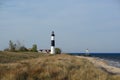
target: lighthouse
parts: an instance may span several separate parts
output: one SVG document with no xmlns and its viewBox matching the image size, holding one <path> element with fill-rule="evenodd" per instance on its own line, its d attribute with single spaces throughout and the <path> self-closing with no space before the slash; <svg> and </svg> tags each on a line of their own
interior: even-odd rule
<svg viewBox="0 0 120 80">
<path fill-rule="evenodd" d="M 89 55 L 89 51 L 90 50 L 86 49 L 86 55 Z"/>
<path fill-rule="evenodd" d="M 51 38 L 51 54 L 55 54 L 55 36 L 54 31 L 52 31 Z"/>
</svg>

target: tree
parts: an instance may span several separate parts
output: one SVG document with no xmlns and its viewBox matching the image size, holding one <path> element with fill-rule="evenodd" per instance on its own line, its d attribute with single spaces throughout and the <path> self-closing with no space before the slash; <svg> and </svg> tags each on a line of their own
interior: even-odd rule
<svg viewBox="0 0 120 80">
<path fill-rule="evenodd" d="M 17 40 L 16 45 L 16 50 L 19 51 L 20 51 L 21 47 L 24 47 L 24 45 L 22 45 L 20 41 Z"/>
<path fill-rule="evenodd" d="M 18 40 L 17 43 L 13 43 L 10 39 L 9 44 L 9 50 L 8 51 L 13 51 L 11 52 L 20 51 L 18 52 L 23 51 L 21 52 L 25 51 L 29 51 L 28 50 L 24 45 L 21 45 L 21 44 Z M 5 50 L 7 51 L 7 49 Z"/>
<path fill-rule="evenodd" d="M 24 51 L 22 52 L 27 51 L 29 50 L 24 46 L 21 46 L 18 51 Z"/>
<path fill-rule="evenodd" d="M 37 49 L 37 45 L 35 44 L 33 44 L 32 51 L 34 52 L 38 52 Z"/>
<path fill-rule="evenodd" d="M 60 48 L 55 48 L 55 53 L 57 54 L 61 54 L 61 52 L 62 52 Z"/>
<path fill-rule="evenodd" d="M 16 44 L 14 44 L 10 39 L 9 44 L 9 50 L 11 51 L 15 51 L 16 49 Z"/>
</svg>

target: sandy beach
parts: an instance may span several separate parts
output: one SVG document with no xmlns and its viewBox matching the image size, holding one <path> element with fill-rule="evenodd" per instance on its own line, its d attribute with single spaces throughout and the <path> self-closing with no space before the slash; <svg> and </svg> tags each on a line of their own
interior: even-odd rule
<svg viewBox="0 0 120 80">
<path fill-rule="evenodd" d="M 108 62 L 102 59 L 90 57 L 78 56 L 76 57 L 81 58 L 83 58 L 88 60 L 94 64 L 95 67 L 96 65 L 96 67 L 101 69 L 104 70 L 104 71 L 114 75 L 120 75 L 120 68 L 114 67 L 115 66 L 111 66 L 107 63 Z"/>
</svg>

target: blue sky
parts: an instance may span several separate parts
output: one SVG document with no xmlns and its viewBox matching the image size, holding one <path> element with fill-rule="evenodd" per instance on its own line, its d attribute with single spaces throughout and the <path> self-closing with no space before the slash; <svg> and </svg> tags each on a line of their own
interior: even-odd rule
<svg viewBox="0 0 120 80">
<path fill-rule="evenodd" d="M 19 41 L 27 47 L 32 47 L 33 44 L 37 44 L 39 49 L 49 49 L 50 47 L 50 35 L 52 30 L 54 30 L 56 35 L 56 47 L 62 48 L 63 52 L 84 52 L 87 48 L 92 52 L 120 52 L 120 1 L 118 0 L 1 0 L 0 3 L 0 48 L 1 50 L 8 47 L 8 44 L 9 40 L 15 41 L 15 42 L 19 40 Z"/>
</svg>

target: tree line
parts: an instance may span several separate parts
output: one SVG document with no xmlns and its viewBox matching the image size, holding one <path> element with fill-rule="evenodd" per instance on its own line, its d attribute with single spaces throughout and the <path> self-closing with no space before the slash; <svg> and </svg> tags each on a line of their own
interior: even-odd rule
<svg viewBox="0 0 120 80">
<path fill-rule="evenodd" d="M 37 45 L 35 44 L 33 44 L 32 48 L 27 49 L 29 48 L 27 48 L 18 41 L 16 42 L 18 43 L 16 43 L 11 40 L 9 42 L 9 48 L 4 49 L 4 51 L 19 52 L 28 52 L 26 51 L 34 52 L 38 52 L 37 47 Z"/>
<path fill-rule="evenodd" d="M 17 52 L 38 52 L 37 45 L 38 44 L 34 44 L 33 43 L 32 48 L 27 48 L 18 41 L 16 43 L 11 40 L 9 42 L 9 48 L 4 49 L 4 51 Z M 55 53 L 57 54 L 61 54 L 61 52 L 62 52 L 60 48 L 55 48 Z"/>
</svg>

